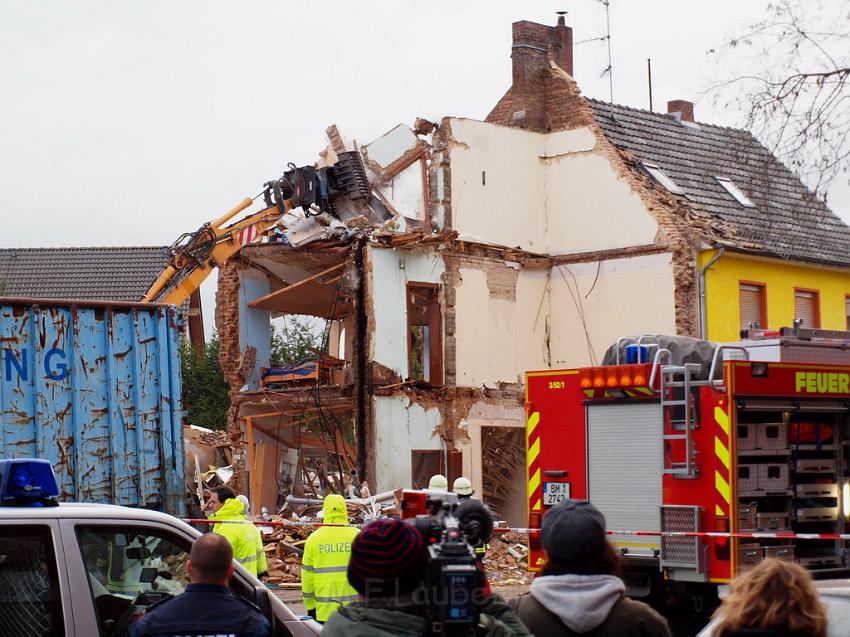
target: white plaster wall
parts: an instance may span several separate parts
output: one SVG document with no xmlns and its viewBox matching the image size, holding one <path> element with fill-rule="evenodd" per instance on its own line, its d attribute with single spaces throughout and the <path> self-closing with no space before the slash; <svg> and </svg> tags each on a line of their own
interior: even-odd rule
<svg viewBox="0 0 850 637">
<path fill-rule="evenodd" d="M 451 129 L 455 142 L 451 147 L 451 186 L 453 227 L 463 239 L 520 248 L 534 252 L 544 252 L 546 248 L 544 217 L 545 195 L 543 185 L 544 176 L 539 157 L 543 151 L 544 135 L 466 119 L 452 118 Z M 482 171 L 486 176 L 482 185 Z"/>
<path fill-rule="evenodd" d="M 456 289 L 456 357 L 457 385 L 462 386 L 492 386 L 500 381 L 512 383 L 521 382 L 525 370 L 545 367 L 546 310 L 548 306 L 546 295 L 546 271 L 521 270 L 517 279 L 516 302 L 492 297 L 488 289 L 486 273 L 482 270 L 462 268 L 460 272 L 461 282 Z"/>
<path fill-rule="evenodd" d="M 652 243 L 657 231 L 657 224 L 636 193 L 632 191 L 628 183 L 618 176 L 607 157 L 598 152 L 564 154 L 545 160 L 546 186 L 548 197 L 548 252 L 552 255 L 591 251 Z"/>
<path fill-rule="evenodd" d="M 407 217 L 423 221 L 425 214 L 425 201 L 423 188 L 422 165 L 420 161 L 416 161 L 410 166 L 395 176 L 385 185 L 380 188 L 381 192 L 390 202 L 396 211 Z"/>
<path fill-rule="evenodd" d="M 392 248 L 373 248 L 369 250 L 372 272 L 372 300 L 374 316 L 375 331 L 372 337 L 372 359 L 392 369 L 403 378 L 408 377 L 407 344 L 406 287 L 408 282 L 440 283 L 444 268 L 443 259 L 434 252 L 396 250 Z M 400 259 L 404 260 L 404 269 L 399 266 Z"/>
<path fill-rule="evenodd" d="M 675 333 L 674 277 L 670 253 L 607 261 L 553 267 L 550 286 L 550 319 L 552 323 L 551 347 L 553 368 L 586 366 L 592 364 L 590 351 L 594 352 L 597 363 L 601 360 L 606 349 L 622 336 L 644 333 Z"/>
<path fill-rule="evenodd" d="M 415 148 L 419 140 L 413 131 L 407 125 L 400 124 L 389 131 L 363 148 L 369 160 L 373 161 L 383 168 L 388 166 L 408 152 Z"/>
<path fill-rule="evenodd" d="M 455 142 L 451 147 L 451 175 L 453 227 L 465 239 L 551 254 L 592 251 L 652 243 L 657 231 L 657 224 L 627 182 L 619 176 L 608 158 L 598 146 L 594 134 L 587 128 L 544 134 L 463 119 L 451 119 L 451 127 Z M 487 177 L 482 184 L 482 171 Z"/>
<path fill-rule="evenodd" d="M 442 439 L 435 433 L 442 420 L 439 409 L 435 407 L 427 409 L 403 396 L 374 396 L 373 401 L 373 419 L 376 438 L 375 442 L 377 485 L 373 489 L 373 493 L 402 488 L 410 488 L 412 483 L 411 464 L 411 450 L 443 450 Z"/>
</svg>

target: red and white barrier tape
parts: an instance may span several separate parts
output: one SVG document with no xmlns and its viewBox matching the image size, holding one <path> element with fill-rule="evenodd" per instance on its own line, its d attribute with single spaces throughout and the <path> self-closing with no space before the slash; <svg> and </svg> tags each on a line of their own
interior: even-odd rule
<svg viewBox="0 0 850 637">
<path fill-rule="evenodd" d="M 634 531 L 608 530 L 607 535 L 664 537 L 738 538 L 775 539 L 830 540 L 850 540 L 850 533 L 803 533 L 752 531 L 748 532 L 718 532 Z M 257 526 L 282 527 L 320 527 L 324 526 L 339 527 L 345 526 L 361 528 L 365 525 L 355 525 L 314 523 L 295 521 L 210 520 L 205 518 L 199 519 L 183 519 L 187 523 L 210 524 L 253 524 Z M 497 527 L 492 530 L 496 534 L 509 533 L 521 533 L 525 534 L 539 531 L 540 529 L 530 528 Z"/>
</svg>

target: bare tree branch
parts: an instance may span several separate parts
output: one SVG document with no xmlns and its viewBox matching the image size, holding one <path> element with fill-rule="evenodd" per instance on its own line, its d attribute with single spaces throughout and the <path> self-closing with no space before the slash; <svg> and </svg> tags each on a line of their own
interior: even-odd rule
<svg viewBox="0 0 850 637">
<path fill-rule="evenodd" d="M 771 0 L 767 6 L 767 17 L 726 42 L 717 53 L 727 75 L 707 89 L 723 107 L 736 109 L 745 114 L 742 124 L 765 143 L 772 152 L 798 172 L 807 184 L 821 194 L 839 176 L 847 173 L 850 160 L 850 0 Z M 747 70 L 743 73 L 734 73 L 735 65 Z"/>
</svg>

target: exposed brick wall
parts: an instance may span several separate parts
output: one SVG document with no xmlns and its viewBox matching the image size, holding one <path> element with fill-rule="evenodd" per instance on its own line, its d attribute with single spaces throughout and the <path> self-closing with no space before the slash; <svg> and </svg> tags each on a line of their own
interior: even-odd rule
<svg viewBox="0 0 850 637">
<path fill-rule="evenodd" d="M 680 113 L 682 121 L 694 122 L 694 105 L 692 102 L 684 100 L 673 100 L 667 102 L 667 113 Z"/>
<path fill-rule="evenodd" d="M 546 86 L 546 95 L 547 131 L 552 132 L 594 125 L 592 112 L 586 100 L 582 95 L 576 81 L 552 60 L 548 67 L 548 74 Z"/>
<path fill-rule="evenodd" d="M 243 434 L 238 414 L 239 410 L 237 398 L 245 379 L 240 373 L 240 367 L 243 363 L 239 340 L 239 296 L 240 280 L 239 276 L 240 266 L 238 259 L 231 259 L 219 268 L 216 297 L 215 323 L 220 343 L 220 359 L 225 378 L 229 384 L 231 404 L 227 418 L 227 430 L 234 453 L 233 461 L 234 473 L 231 484 L 237 492 L 245 490 L 244 457 L 244 447 Z"/>
<path fill-rule="evenodd" d="M 244 384 L 244 380 L 239 373 L 241 358 L 239 339 L 239 292 L 240 284 L 238 260 L 229 260 L 219 268 L 218 283 L 216 298 L 215 323 L 220 342 L 221 362 L 225 377 L 231 387 L 237 391 Z"/>
<path fill-rule="evenodd" d="M 450 118 L 444 118 L 432 137 L 431 152 L 431 157 L 428 170 L 428 198 L 433 229 L 437 228 L 441 210 L 443 219 L 442 230 L 451 230 L 453 225 L 450 153 L 450 142 L 453 138 L 451 130 Z M 439 190 L 442 183 L 442 192 Z"/>
<path fill-rule="evenodd" d="M 485 122 L 508 125 L 510 120 L 510 116 L 513 111 L 512 89 L 508 89 L 496 105 L 485 118 Z"/>
</svg>

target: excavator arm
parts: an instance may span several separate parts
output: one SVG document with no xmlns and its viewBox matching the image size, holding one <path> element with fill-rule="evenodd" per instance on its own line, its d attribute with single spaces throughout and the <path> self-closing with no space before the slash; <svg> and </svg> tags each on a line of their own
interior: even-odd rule
<svg viewBox="0 0 850 637">
<path fill-rule="evenodd" d="M 240 232 L 253 226 L 255 231 L 251 236 L 259 236 L 275 225 L 280 218 L 292 209 L 291 199 L 285 198 L 292 194 L 285 183 L 281 189 L 280 181 L 269 183 L 265 191 L 267 207 L 248 216 L 231 225 L 223 227 L 232 218 L 252 205 L 256 198 L 246 198 L 235 207 L 214 221 L 206 223 L 195 232 L 182 235 L 172 246 L 170 262 L 144 296 L 143 301 L 182 305 L 216 267 L 223 263 L 241 249 Z M 270 201 L 273 193 L 276 203 Z"/>
<path fill-rule="evenodd" d="M 368 200 L 370 188 L 359 151 L 338 152 L 334 165 L 320 168 L 313 166 L 296 167 L 293 163 L 281 178 L 264 183 L 264 191 L 252 198 L 247 198 L 216 220 L 206 223 L 195 232 L 182 235 L 172 244 L 170 262 L 144 296 L 143 301 L 181 305 L 190 297 L 213 270 L 239 251 L 246 242 L 240 241 L 240 232 L 252 227 L 256 232 L 250 232 L 251 238 L 262 235 L 295 207 L 301 207 L 307 216 L 327 212 L 335 215 L 334 202 L 339 197 L 346 197 L 350 200 L 359 201 Z M 253 204 L 262 195 L 266 207 L 228 226 L 224 225 Z"/>
</svg>

